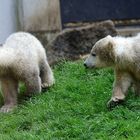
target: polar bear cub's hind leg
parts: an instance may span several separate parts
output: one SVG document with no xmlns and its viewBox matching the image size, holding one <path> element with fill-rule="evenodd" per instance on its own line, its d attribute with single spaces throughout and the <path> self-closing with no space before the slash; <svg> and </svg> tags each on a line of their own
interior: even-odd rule
<svg viewBox="0 0 140 140">
<path fill-rule="evenodd" d="M 0 112 L 2 112 L 6 113 L 13 110 L 17 105 L 17 101 L 18 87 L 18 81 L 17 81 L 13 79 L 8 77 L 9 78 L 2 78 L 1 81 L 1 88 L 3 95 L 4 101 L 4 105 L 1 107 Z"/>
</svg>

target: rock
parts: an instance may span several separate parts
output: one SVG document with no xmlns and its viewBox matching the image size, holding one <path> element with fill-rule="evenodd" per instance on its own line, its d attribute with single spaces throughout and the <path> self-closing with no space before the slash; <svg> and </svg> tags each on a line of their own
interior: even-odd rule
<svg viewBox="0 0 140 140">
<path fill-rule="evenodd" d="M 91 52 L 90 51 L 93 45 L 100 39 L 108 35 L 115 36 L 117 35 L 117 32 L 113 23 L 111 20 L 107 20 L 99 23 L 94 23 L 83 27 L 79 27 L 71 29 L 65 29 L 56 36 L 47 46 L 47 51 L 48 62 L 52 65 L 58 62 L 63 59 L 68 60 L 76 60 L 81 59 L 82 56 L 86 55 Z"/>
</svg>

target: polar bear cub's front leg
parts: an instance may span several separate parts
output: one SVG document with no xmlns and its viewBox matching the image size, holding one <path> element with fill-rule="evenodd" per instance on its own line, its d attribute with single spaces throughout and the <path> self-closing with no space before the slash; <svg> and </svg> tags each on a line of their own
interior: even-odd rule
<svg viewBox="0 0 140 140">
<path fill-rule="evenodd" d="M 127 93 L 128 89 L 131 85 L 132 81 L 132 79 L 130 75 L 130 74 L 124 72 L 120 72 L 116 70 L 115 73 L 116 73 L 115 78 L 115 80 L 113 86 L 113 91 L 112 96 L 107 105 L 108 108 L 112 108 L 119 104 L 123 103 L 124 100 Z"/>
<path fill-rule="evenodd" d="M 47 61 L 48 60 L 44 61 L 43 60 L 40 73 L 41 79 L 42 84 L 41 85 L 43 89 L 47 88 L 53 85 L 55 82 L 53 73 Z"/>
</svg>

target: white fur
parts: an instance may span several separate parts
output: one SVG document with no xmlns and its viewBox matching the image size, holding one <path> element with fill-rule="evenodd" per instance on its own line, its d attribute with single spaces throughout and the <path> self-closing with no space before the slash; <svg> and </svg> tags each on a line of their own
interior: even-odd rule
<svg viewBox="0 0 140 140">
<path fill-rule="evenodd" d="M 115 44 L 114 50 L 115 48 L 115 53 L 120 56 L 124 54 L 125 52 L 125 54 L 129 54 L 130 51 L 132 51 L 132 46 L 133 40 L 130 38 L 119 37 L 115 37 L 113 38 L 116 45 Z"/>
<path fill-rule="evenodd" d="M 115 49 L 115 53 L 119 55 L 122 55 L 123 54 L 125 50 L 124 45 L 125 47 L 125 42 L 124 44 L 125 39 L 121 37 L 117 37 L 113 39 L 115 39 L 116 46 Z"/>
<path fill-rule="evenodd" d="M 130 37 L 132 38 L 128 37 L 126 38 L 124 37 L 113 37 L 113 40 L 115 44 L 114 48 L 115 52 L 115 55 L 120 58 L 120 61 L 122 57 L 123 62 L 125 58 L 126 59 L 130 61 L 133 61 L 134 56 L 135 58 L 135 53 L 133 47 L 135 46 L 133 45 L 135 41 L 134 41 L 136 37 Z"/>
<path fill-rule="evenodd" d="M 0 66 L 2 67 L 6 67 L 10 66 L 19 67 L 20 70 L 20 66 L 23 70 L 23 63 L 24 65 L 26 61 L 26 65 L 37 67 L 38 67 L 39 64 L 41 59 L 47 60 L 46 56 L 45 51 L 41 44 L 35 37 L 28 33 L 20 32 L 19 33 L 15 33 L 8 37 L 8 38 L 3 46 L 3 47 L 0 48 Z"/>
<path fill-rule="evenodd" d="M 91 67 L 94 63 L 95 65 L 95 67 L 101 64 L 102 66 L 104 66 L 100 63 L 105 62 L 104 64 L 106 64 L 105 67 L 111 66 L 114 68 L 115 72 L 115 80 L 113 86 L 113 92 L 111 100 L 108 103 L 108 107 L 111 107 L 116 105 L 120 101 L 124 100 L 129 87 L 133 84 L 136 94 L 140 95 L 140 34 L 136 35 L 138 36 L 130 37 L 114 37 L 108 36 L 98 41 L 94 46 L 91 51 L 91 53 L 90 55 L 85 62 L 85 66 L 87 67 Z M 97 62 L 97 59 L 95 64 L 92 58 L 92 53 L 96 53 L 97 52 L 96 58 L 98 55 L 102 60 Z M 95 49 L 94 47 L 96 47 L 96 51 Z"/>
<path fill-rule="evenodd" d="M 17 95 L 18 84 L 21 80 L 24 84 L 25 82 L 26 90 L 27 94 L 37 93 L 41 92 L 41 89 L 44 88 L 48 87 L 54 84 L 54 78 L 53 73 L 47 61 L 45 50 L 39 40 L 29 33 L 19 32 L 11 35 L 0 48 L 0 79 L 2 92 L 4 96 L 4 100 L 5 102 L 4 106 L 0 109 L 0 111 L 5 112 L 9 112 L 17 103 L 16 97 Z"/>
<path fill-rule="evenodd" d="M 5 66 L 12 65 L 12 64 L 16 59 L 15 55 L 14 54 L 14 50 L 11 48 L 7 48 L 1 47 L 0 50 L 0 62 L 1 66 Z M 7 59 L 5 59 L 5 56 L 7 56 Z"/>
</svg>

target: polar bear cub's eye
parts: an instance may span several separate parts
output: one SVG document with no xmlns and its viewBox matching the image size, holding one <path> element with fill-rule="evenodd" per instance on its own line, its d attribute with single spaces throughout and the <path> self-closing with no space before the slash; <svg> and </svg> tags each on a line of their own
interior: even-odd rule
<svg viewBox="0 0 140 140">
<path fill-rule="evenodd" d="M 97 55 L 94 53 L 90 54 L 94 57 Z"/>
</svg>

